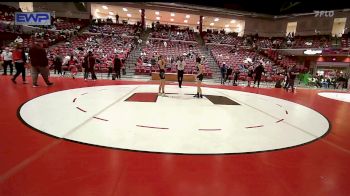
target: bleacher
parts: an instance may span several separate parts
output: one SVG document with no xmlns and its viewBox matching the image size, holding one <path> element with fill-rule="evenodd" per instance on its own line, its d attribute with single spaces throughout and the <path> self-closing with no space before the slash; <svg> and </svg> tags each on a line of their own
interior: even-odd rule
<svg viewBox="0 0 350 196">
<path fill-rule="evenodd" d="M 205 42 L 206 43 L 223 44 L 234 45 L 238 46 L 238 47 L 243 45 L 243 40 L 241 37 L 237 37 L 237 35 L 230 34 L 214 33 L 203 33 L 203 39 Z"/>
<path fill-rule="evenodd" d="M 179 57 L 184 57 L 186 64 L 184 72 L 186 74 L 196 74 L 197 72 L 196 68 L 195 55 L 202 56 L 198 44 L 181 42 L 175 41 L 168 43 L 167 47 L 165 47 L 162 41 L 158 41 L 151 43 L 153 45 L 143 48 L 142 51 L 143 55 L 140 56 L 135 69 L 135 74 L 144 74 L 149 75 L 153 72 L 159 72 L 159 65 L 151 66 L 150 61 L 152 57 L 160 55 L 165 56 L 168 60 L 166 72 L 171 73 L 177 73 L 176 64 L 176 59 Z M 204 76 L 208 78 L 212 77 L 212 72 L 207 64 L 203 63 L 205 64 Z"/>
<path fill-rule="evenodd" d="M 17 9 L 13 7 L 5 5 L 0 5 L 0 20 L 5 21 L 14 21 L 15 13 L 16 12 L 21 12 L 21 10 L 19 9 Z"/>
<path fill-rule="evenodd" d="M 344 48 L 349 48 L 350 46 L 350 38 L 348 34 L 343 34 L 341 40 L 341 47 Z"/>
<path fill-rule="evenodd" d="M 188 41 L 196 42 L 195 35 L 195 33 L 187 28 L 181 28 L 180 26 L 170 25 L 172 26 L 167 25 L 157 24 L 155 26 L 150 33 L 150 38 L 155 38 L 171 40 Z"/>
<path fill-rule="evenodd" d="M 89 28 L 89 32 L 94 33 L 115 34 L 118 35 L 132 36 L 136 36 L 140 31 L 139 27 L 136 25 L 118 24 L 101 24 L 99 25 L 91 25 Z"/>
<path fill-rule="evenodd" d="M 104 73 L 108 72 L 108 68 L 113 61 L 115 55 L 122 59 L 126 59 L 131 51 L 132 45 L 132 38 L 128 37 L 123 37 L 122 40 L 117 40 L 107 36 L 103 37 L 95 36 L 86 34 L 80 36 L 74 37 L 70 43 L 71 44 L 61 44 L 54 47 L 50 49 L 49 54 L 50 57 L 53 57 L 57 54 L 59 54 L 63 57 L 73 54 L 74 56 L 78 58 L 80 66 L 83 61 L 84 55 L 87 55 L 88 50 L 92 50 L 94 55 L 99 62 L 95 64 L 95 68 L 96 72 L 100 72 Z M 52 64 L 52 58 L 50 60 L 50 64 Z M 116 54 L 115 51 L 120 51 Z"/>
<path fill-rule="evenodd" d="M 66 18 L 59 17 L 61 18 L 55 18 L 54 22 L 53 20 L 53 25 L 55 25 L 57 31 L 58 30 L 71 30 L 71 31 L 75 30 L 79 30 L 89 25 L 89 20 L 85 19 Z"/>
</svg>

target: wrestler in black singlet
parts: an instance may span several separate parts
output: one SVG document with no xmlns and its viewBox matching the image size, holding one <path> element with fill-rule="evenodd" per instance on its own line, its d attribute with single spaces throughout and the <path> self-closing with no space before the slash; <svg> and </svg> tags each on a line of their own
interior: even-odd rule
<svg viewBox="0 0 350 196">
<path fill-rule="evenodd" d="M 203 79 L 203 73 L 202 73 L 197 76 L 197 77 L 199 81 L 202 81 Z M 197 68 L 197 72 L 199 72 L 199 66 L 201 65 L 198 65 Z"/>
</svg>

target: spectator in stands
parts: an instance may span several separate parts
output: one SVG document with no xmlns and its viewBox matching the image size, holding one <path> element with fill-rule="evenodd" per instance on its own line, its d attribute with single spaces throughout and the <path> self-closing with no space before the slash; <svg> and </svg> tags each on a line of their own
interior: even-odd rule
<svg viewBox="0 0 350 196">
<path fill-rule="evenodd" d="M 21 43 L 23 43 L 23 39 L 19 36 L 18 35 L 14 42 L 17 43 L 23 44 Z"/>
<path fill-rule="evenodd" d="M 16 85 L 16 79 L 21 73 L 22 75 L 22 79 L 24 84 L 27 84 L 25 73 L 25 63 L 27 59 L 26 58 L 25 52 L 21 45 L 18 42 L 15 49 L 12 53 L 12 58 L 15 64 L 16 72 L 16 73 L 12 79 L 11 79 Z"/>
<path fill-rule="evenodd" d="M 225 80 L 226 70 L 226 63 L 224 62 L 220 68 L 221 78 L 221 84 L 224 84 Z"/>
<path fill-rule="evenodd" d="M 152 67 L 156 65 L 156 59 L 155 55 L 153 55 L 150 61 Z"/>
<path fill-rule="evenodd" d="M 13 75 L 13 70 L 12 57 L 12 53 L 9 49 L 9 47 L 7 47 L 4 49 L 6 50 L 1 53 L 1 58 L 3 61 L 3 65 L 4 71 L 3 75 L 7 75 L 7 66 L 10 66 L 10 75 Z"/>
<path fill-rule="evenodd" d="M 298 74 L 297 69 L 295 64 L 294 64 L 289 71 L 289 79 L 288 86 L 286 88 L 287 93 L 289 89 L 289 87 L 291 87 L 291 92 L 294 92 L 294 83 L 295 79 Z"/>
<path fill-rule="evenodd" d="M 183 87 L 182 86 L 183 77 L 184 73 L 184 69 L 186 64 L 182 57 L 180 59 L 179 57 L 176 63 L 178 72 L 178 76 L 179 88 Z"/>
<path fill-rule="evenodd" d="M 262 75 L 262 73 L 265 73 L 265 71 L 264 67 L 262 63 L 261 63 L 255 68 L 254 72 L 255 74 L 253 87 L 255 87 L 256 82 L 258 82 L 257 87 L 259 88 L 260 83 Z"/>
<path fill-rule="evenodd" d="M 97 50 L 97 53 L 102 53 L 103 51 L 101 47 L 100 46 Z"/>
<path fill-rule="evenodd" d="M 114 68 L 116 76 L 117 79 L 121 79 L 121 72 L 122 62 L 120 58 L 119 59 L 118 55 L 115 55 L 114 62 Z"/>
<path fill-rule="evenodd" d="M 49 86 L 53 85 L 53 83 L 49 81 L 49 68 L 47 56 L 45 49 L 37 42 L 34 42 L 33 46 L 30 48 L 29 53 L 30 60 L 32 68 L 31 74 L 32 74 L 33 87 L 38 87 L 37 81 L 39 72 L 41 74 L 47 86 Z"/>
<path fill-rule="evenodd" d="M 288 37 L 287 43 L 287 47 L 292 47 L 292 42 Z"/>
</svg>

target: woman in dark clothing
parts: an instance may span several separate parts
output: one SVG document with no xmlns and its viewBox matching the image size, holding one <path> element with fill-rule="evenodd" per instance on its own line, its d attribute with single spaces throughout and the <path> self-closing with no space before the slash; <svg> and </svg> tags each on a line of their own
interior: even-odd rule
<svg viewBox="0 0 350 196">
<path fill-rule="evenodd" d="M 264 72 L 265 72 L 264 67 L 262 64 L 258 64 L 260 65 L 256 67 L 254 71 L 255 72 L 254 83 L 253 87 L 255 86 L 256 82 L 258 82 L 257 87 L 259 88 L 260 83 L 263 71 Z"/>
</svg>

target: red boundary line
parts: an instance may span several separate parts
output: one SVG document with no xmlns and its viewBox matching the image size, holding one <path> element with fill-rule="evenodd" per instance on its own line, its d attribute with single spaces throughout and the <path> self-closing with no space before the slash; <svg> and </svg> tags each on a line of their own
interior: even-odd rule
<svg viewBox="0 0 350 196">
<path fill-rule="evenodd" d="M 265 126 L 263 125 L 257 125 L 259 126 L 255 126 L 245 127 L 248 128 L 257 128 Z"/>
<path fill-rule="evenodd" d="M 197 129 L 200 131 L 220 131 L 222 129 Z"/>
<path fill-rule="evenodd" d="M 74 97 L 73 102 L 75 102 L 77 98 L 75 98 Z"/>
<path fill-rule="evenodd" d="M 78 109 L 82 111 L 82 112 L 86 112 L 86 111 L 78 107 L 75 107 Z"/>
<path fill-rule="evenodd" d="M 278 123 L 284 120 L 285 119 L 281 119 L 277 121 L 274 123 Z"/>
<path fill-rule="evenodd" d="M 169 129 L 169 128 L 155 127 L 149 126 L 139 125 L 135 125 L 138 127 L 148 128 L 159 129 Z"/>
<path fill-rule="evenodd" d="M 98 117 L 93 117 L 93 118 L 104 121 L 109 121 L 107 119 L 103 119 Z"/>
</svg>

